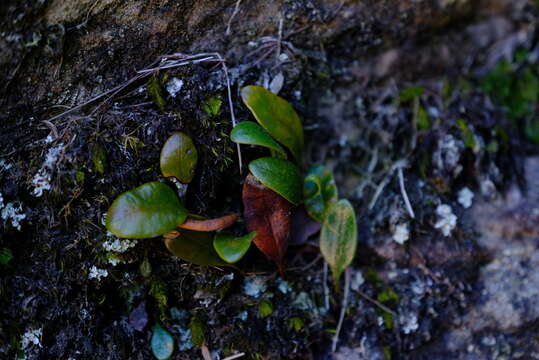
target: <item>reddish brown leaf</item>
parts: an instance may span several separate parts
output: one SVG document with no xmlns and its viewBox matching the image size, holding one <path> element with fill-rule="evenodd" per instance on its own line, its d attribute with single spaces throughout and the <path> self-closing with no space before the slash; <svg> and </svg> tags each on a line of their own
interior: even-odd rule
<svg viewBox="0 0 539 360">
<path fill-rule="evenodd" d="M 237 219 L 241 215 L 238 213 L 230 215 L 224 216 L 220 218 L 204 220 L 188 219 L 177 227 L 184 229 L 198 231 L 209 232 L 221 230 L 230 227 Z"/>
<path fill-rule="evenodd" d="M 256 246 L 270 259 L 278 263 L 281 270 L 286 252 L 291 228 L 290 214 L 292 208 L 292 204 L 282 197 L 262 184 L 249 174 L 246 178 L 243 190 L 244 217 L 248 231 L 257 233 L 257 236 L 253 240 Z"/>
</svg>

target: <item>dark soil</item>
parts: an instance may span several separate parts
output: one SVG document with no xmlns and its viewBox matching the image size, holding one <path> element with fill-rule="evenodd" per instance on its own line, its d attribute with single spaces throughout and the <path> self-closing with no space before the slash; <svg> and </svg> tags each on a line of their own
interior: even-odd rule
<svg viewBox="0 0 539 360">
<path fill-rule="evenodd" d="M 236 1 L 120 1 L 6 0 L 0 6 L 0 260 L 9 252 L 13 259 L 0 264 L 0 359 L 152 359 L 150 340 L 153 326 L 159 321 L 176 339 L 174 359 L 203 359 L 201 349 L 210 349 L 214 360 L 244 352 L 242 359 L 539 359 L 539 344 L 536 337 L 539 314 L 539 230 L 538 187 L 539 97 L 539 70 L 539 6 L 537 1 L 515 0 L 344 1 L 290 0 L 266 2 L 242 0 L 235 15 Z M 167 102 L 162 112 L 147 92 L 148 77 L 134 82 L 117 93 L 91 101 L 95 97 L 126 82 L 164 54 L 218 52 L 226 59 L 237 121 L 251 119 L 238 94 L 242 85 L 267 85 L 281 73 L 285 81 L 279 93 L 300 113 L 305 129 L 305 168 L 319 161 L 334 170 L 340 195 L 352 201 L 358 214 L 359 246 L 351 271 L 352 287 L 336 353 L 330 351 L 342 299 L 325 276 L 316 237 L 289 249 L 286 276 L 281 278 L 274 265 L 253 247 L 235 270 L 199 267 L 172 257 L 160 239 L 140 240 L 123 252 L 103 247 L 114 241 L 102 224 L 103 215 L 118 194 L 148 181 L 161 180 L 158 162 L 160 149 L 169 135 L 178 130 L 191 134 L 200 154 L 196 177 L 187 189 L 186 202 L 191 212 L 213 217 L 241 210 L 241 187 L 246 171 L 240 172 L 235 146 L 227 137 L 232 127 L 224 71 L 213 63 L 191 64 L 155 74 Z M 449 205 L 457 224 L 446 237 L 440 228 L 439 205 Z M 202 108 L 212 96 L 222 99 L 221 114 L 211 117 Z M 393 240 L 400 224 L 409 228 L 409 238 L 403 245 Z M 7 204 L 21 208 L 20 230 L 6 210 Z M 36 175 L 47 174 L 51 188 L 36 192 Z M 474 193 L 471 209 L 458 200 L 463 187 Z M 259 150 L 243 146 L 244 164 L 262 154 Z M 174 78 L 184 82 L 175 97 L 165 89 Z M 415 216 L 407 209 L 399 181 L 399 170 Z M 405 99 L 411 85 L 421 88 L 421 95 Z M 91 278 L 93 268 L 106 270 L 107 277 Z M 268 317 L 260 315 L 261 303 L 274 308 Z M 88 101 L 87 105 L 61 116 L 56 115 Z M 510 64 L 501 72 L 499 63 Z"/>
</svg>

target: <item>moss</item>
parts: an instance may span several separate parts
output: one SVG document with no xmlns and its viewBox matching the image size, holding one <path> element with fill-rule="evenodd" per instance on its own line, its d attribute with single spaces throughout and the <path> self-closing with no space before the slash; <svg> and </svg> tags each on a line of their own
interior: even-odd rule
<svg viewBox="0 0 539 360">
<path fill-rule="evenodd" d="M 168 297 L 167 293 L 168 293 L 166 285 L 162 280 L 158 278 L 153 278 L 150 287 L 149 295 L 153 297 L 157 305 L 159 315 L 162 320 L 166 318 L 166 311 L 168 304 Z"/>
<path fill-rule="evenodd" d="M 304 324 L 303 320 L 299 317 L 292 317 L 288 322 L 288 328 L 296 332 L 301 332 L 303 329 L 304 328 Z"/>
<path fill-rule="evenodd" d="M 273 305 L 270 301 L 266 300 L 262 300 L 259 304 L 258 309 L 258 313 L 260 317 L 264 318 L 269 316 L 272 315 L 273 311 Z"/>
<path fill-rule="evenodd" d="M 147 88 L 148 94 L 159 110 L 162 114 L 164 111 L 166 106 L 166 102 L 164 96 L 162 87 L 158 77 L 154 76 L 147 82 Z"/>
<path fill-rule="evenodd" d="M 206 321 L 206 315 L 201 311 L 197 311 L 192 317 L 189 324 L 189 328 L 191 332 L 192 342 L 195 346 L 200 346 L 204 343 L 205 339 L 205 329 L 204 325 Z"/>
<path fill-rule="evenodd" d="M 92 160 L 94 168 L 94 170 L 98 173 L 102 175 L 104 174 L 107 168 L 107 156 L 105 148 L 100 144 L 97 143 L 93 145 L 92 150 Z"/>
</svg>

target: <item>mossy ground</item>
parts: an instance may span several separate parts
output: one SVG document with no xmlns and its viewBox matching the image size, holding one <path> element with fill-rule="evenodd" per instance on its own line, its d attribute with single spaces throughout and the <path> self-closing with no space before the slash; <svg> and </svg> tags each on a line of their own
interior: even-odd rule
<svg viewBox="0 0 539 360">
<path fill-rule="evenodd" d="M 245 351 L 245 359 L 363 359 L 421 359 L 435 353 L 441 359 L 465 358 L 470 345 L 452 339 L 481 298 L 482 271 L 497 255 L 483 245 L 469 211 L 458 204 L 458 191 L 467 186 L 481 199 L 498 196 L 516 183 L 524 186 L 524 159 L 536 153 L 537 87 L 521 85 L 537 83 L 537 5 L 530 1 L 433 2 L 419 6 L 410 1 L 328 1 L 242 2 L 239 14 L 230 23 L 231 35 L 225 35 L 236 1 L 181 4 L 165 0 L 152 2 L 76 2 L 79 6 L 63 9 L 56 0 L 40 3 L 13 1 L 0 5 L 1 43 L 0 158 L 10 165 L 0 168 L 0 191 L 5 202 L 20 202 L 26 217 L 20 232 L 3 222 L 0 245 L 14 254 L 7 266 L 0 265 L 0 355 L 12 358 L 21 351 L 21 336 L 31 329 L 42 329 L 41 346 L 29 346 L 25 352 L 29 359 L 151 359 L 150 329 L 159 320 L 178 340 L 173 359 L 200 358 L 200 344 L 222 357 Z M 251 119 L 237 92 L 243 84 L 269 83 L 282 71 L 285 84 L 280 94 L 292 103 L 303 119 L 306 137 L 306 163 L 323 162 L 334 169 L 340 195 L 351 199 L 359 216 L 359 247 L 352 271 L 352 290 L 338 354 L 330 355 L 329 348 L 340 310 L 340 295 L 325 293 L 323 268 L 315 240 L 289 249 L 287 279 L 280 279 L 273 265 L 253 248 L 240 264 L 241 271 L 196 267 L 170 256 L 160 239 L 144 240 L 122 253 L 113 254 L 102 247 L 109 239 L 102 224 L 102 215 L 120 192 L 159 178 L 159 150 L 168 136 L 178 129 L 191 135 L 199 150 L 199 167 L 185 199 L 191 212 L 212 216 L 241 210 L 241 178 L 234 144 L 227 138 L 232 126 L 223 73 L 212 64 L 191 65 L 160 72 L 153 82 L 161 87 L 163 103 L 148 91 L 146 80 L 137 82 L 107 102 L 98 101 L 52 122 L 42 121 L 125 82 L 159 56 L 176 52 L 220 51 L 227 59 L 237 120 Z M 492 336 L 490 327 L 475 328 L 470 341 L 479 358 L 518 357 L 523 347 L 531 354 L 539 348 L 531 339 L 537 319 L 521 316 L 523 322 Z M 49 148 L 61 145 L 62 150 L 51 170 L 51 189 L 38 199 L 32 195 L 32 181 L 41 168 Z M 435 228 L 437 205 L 450 204 L 459 221 L 449 238 Z M 403 246 L 392 240 L 395 225 L 409 223 L 411 237 Z M 399 167 L 404 169 L 405 186 L 416 216 L 410 220 L 397 176 Z M 149 324 L 141 331 L 133 330 L 132 319 L 144 303 Z M 184 81 L 176 98 L 165 91 L 172 77 Z M 244 164 L 260 155 L 259 150 L 243 147 Z M 281 37 L 281 42 L 252 53 L 265 44 L 261 36 Z M 88 277 L 93 265 L 109 274 L 99 280 Z M 216 98 L 222 100 L 220 111 L 207 111 Z M 411 86 L 421 87 L 422 94 L 404 91 Z M 114 267 L 108 260 L 113 257 L 121 262 Z M 284 29 L 279 33 L 279 15 Z"/>
</svg>

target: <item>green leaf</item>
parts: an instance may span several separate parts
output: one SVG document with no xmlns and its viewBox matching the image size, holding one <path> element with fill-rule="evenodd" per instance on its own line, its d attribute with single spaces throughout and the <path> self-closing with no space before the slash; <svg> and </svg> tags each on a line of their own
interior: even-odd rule
<svg viewBox="0 0 539 360">
<path fill-rule="evenodd" d="M 251 111 L 260 125 L 276 140 L 288 148 L 297 162 L 301 162 L 304 140 L 303 129 L 299 117 L 293 108 L 286 100 L 259 86 L 247 86 L 241 89 L 242 100 Z"/>
<path fill-rule="evenodd" d="M 213 242 L 213 246 L 218 255 L 225 261 L 228 263 L 234 263 L 240 260 L 245 254 L 248 250 L 250 246 L 252 241 L 256 236 L 256 232 L 252 232 L 242 237 L 236 237 L 230 234 L 218 233 L 215 236 Z"/>
<path fill-rule="evenodd" d="M 325 219 L 321 230 L 320 241 L 320 250 L 325 260 L 329 265 L 332 271 L 336 287 L 338 288 L 339 278 L 346 267 L 350 265 L 355 255 L 357 243 L 357 233 L 356 216 L 353 208 L 348 200 L 343 199 L 332 204 Z"/>
<path fill-rule="evenodd" d="M 155 104 L 161 113 L 165 111 L 166 102 L 163 94 L 163 90 L 161 86 L 160 82 L 156 76 L 154 76 L 147 82 L 147 90 L 148 94 Z"/>
<path fill-rule="evenodd" d="M 0 251 L 0 265 L 8 265 L 8 264 L 14 257 L 12 252 L 11 249 L 7 248 L 1 248 Z"/>
<path fill-rule="evenodd" d="M 152 352 L 155 357 L 160 360 L 164 360 L 168 359 L 172 356 L 174 348 L 174 339 L 170 333 L 158 324 L 154 326 L 151 341 L 151 346 Z"/>
<path fill-rule="evenodd" d="M 220 258 L 213 246 L 213 240 L 214 234 L 210 232 L 200 232 L 182 229 L 178 238 L 172 239 L 165 239 L 165 244 L 167 248 L 172 254 L 185 261 L 202 266 L 232 266 Z"/>
<path fill-rule="evenodd" d="M 215 96 L 214 97 L 210 97 L 205 103 L 203 106 L 203 110 L 205 111 L 207 115 L 211 117 L 215 117 L 219 115 L 221 111 L 222 101 L 219 97 Z"/>
<path fill-rule="evenodd" d="M 282 158 L 286 159 L 287 157 L 285 150 L 270 136 L 270 134 L 259 125 L 253 122 L 245 121 L 235 126 L 230 135 L 231 140 L 237 143 L 262 146 L 270 149 L 279 154 Z"/>
<path fill-rule="evenodd" d="M 400 91 L 399 95 L 399 99 L 401 103 L 404 103 L 409 102 L 416 98 L 421 96 L 424 92 L 424 88 L 420 86 L 414 85 L 406 88 Z"/>
<path fill-rule="evenodd" d="M 162 149 L 160 159 L 160 166 L 162 174 L 166 177 L 174 176 L 182 183 L 190 183 L 195 173 L 198 157 L 198 152 L 191 138 L 187 135 L 181 132 L 176 132 L 167 139 Z"/>
<path fill-rule="evenodd" d="M 418 130 L 426 130 L 430 128 L 431 126 L 431 122 L 429 118 L 428 114 L 424 107 L 420 106 L 418 108 L 416 120 Z"/>
<path fill-rule="evenodd" d="M 305 208 L 308 214 L 314 219 L 321 223 L 323 222 L 327 211 L 332 202 L 338 201 L 337 188 L 332 173 L 320 164 L 311 168 L 304 179 L 303 189 L 303 193 L 305 204 Z"/>
<path fill-rule="evenodd" d="M 264 185 L 277 193 L 293 204 L 298 206 L 302 200 L 302 190 L 301 177 L 298 169 L 294 164 L 287 160 L 269 157 L 264 157 L 252 161 L 249 165 L 249 169 L 253 175 Z"/>
<path fill-rule="evenodd" d="M 187 216 L 187 211 L 179 201 L 174 191 L 168 186 L 159 182 L 149 182 L 129 191 L 125 192 L 115 199 L 108 211 L 106 223 L 107 229 L 115 235 L 122 238 L 149 238 L 161 235 L 172 230 L 178 225 L 183 223 Z"/>
</svg>

